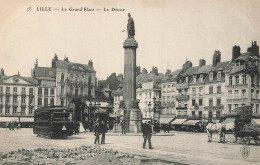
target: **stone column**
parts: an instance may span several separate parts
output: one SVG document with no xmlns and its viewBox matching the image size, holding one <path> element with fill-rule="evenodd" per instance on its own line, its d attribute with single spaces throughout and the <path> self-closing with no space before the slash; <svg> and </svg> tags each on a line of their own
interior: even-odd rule
<svg viewBox="0 0 260 165">
<path fill-rule="evenodd" d="M 140 132 L 139 126 L 140 127 L 141 125 L 141 114 L 139 109 L 134 107 L 134 103 L 136 100 L 136 49 L 138 48 L 138 44 L 134 38 L 132 37 L 128 37 L 126 41 L 124 42 L 123 46 L 125 50 L 124 61 L 124 90 L 123 95 L 125 108 L 124 109 L 124 116 L 126 132 Z"/>
</svg>

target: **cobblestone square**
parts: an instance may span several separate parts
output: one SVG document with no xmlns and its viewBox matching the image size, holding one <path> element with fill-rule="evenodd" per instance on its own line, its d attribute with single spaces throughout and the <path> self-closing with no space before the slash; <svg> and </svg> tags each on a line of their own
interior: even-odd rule
<svg viewBox="0 0 260 165">
<path fill-rule="evenodd" d="M 19 158 L 19 153 L 23 152 L 25 156 L 33 160 L 41 160 L 37 163 L 56 164 L 93 162 L 98 164 L 102 164 L 102 160 L 111 160 L 111 162 L 107 162 L 104 164 L 115 163 L 112 160 L 120 159 L 117 163 L 127 163 L 131 164 L 135 163 L 140 164 L 145 164 L 144 160 L 152 162 L 156 164 L 161 164 L 165 162 L 176 164 L 241 164 L 259 164 L 259 147 L 253 144 L 248 146 L 251 149 L 248 158 L 244 159 L 241 154 L 240 149 L 243 145 L 232 142 L 233 135 L 226 135 L 227 143 L 218 143 L 219 138 L 217 134 L 213 134 L 213 141 L 210 143 L 207 142 L 207 135 L 204 133 L 200 133 L 178 132 L 174 131 L 169 133 L 158 133 L 153 136 L 152 139 L 153 150 L 143 149 L 142 146 L 143 138 L 141 134 L 134 134 L 122 135 L 118 133 L 107 133 L 106 140 L 106 144 L 98 145 L 94 145 L 94 138 L 93 133 L 83 133 L 78 135 L 74 135 L 66 139 L 51 139 L 44 137 L 39 137 L 32 133 L 32 129 L 21 129 L 12 131 L 1 129 L 0 134 L 1 144 L 0 142 L 1 154 L 1 159 L 2 163 L 6 161 L 5 157 L 14 155 L 17 150 L 17 155 L 7 159 L 14 162 Z M 48 152 L 48 154 L 35 154 L 41 150 L 44 152 Z M 131 161 L 129 157 L 135 160 L 136 161 Z M 112 157 L 115 153 L 116 159 Z M 106 153 L 96 156 L 99 153 Z M 89 153 L 91 149 L 94 153 Z M 140 163 L 142 159 L 144 163 Z M 108 155 L 113 152 L 113 155 Z M 9 153 L 9 155 L 4 154 Z M 124 158 L 122 159 L 122 154 Z"/>
</svg>

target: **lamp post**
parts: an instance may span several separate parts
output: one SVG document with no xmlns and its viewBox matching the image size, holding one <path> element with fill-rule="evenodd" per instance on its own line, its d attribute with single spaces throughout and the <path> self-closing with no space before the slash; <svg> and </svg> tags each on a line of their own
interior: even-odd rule
<svg viewBox="0 0 260 165">
<path fill-rule="evenodd" d="M 151 111 L 151 102 L 149 102 L 148 105 L 149 115 Z M 153 124 L 152 126 L 152 133 L 153 131 Z M 152 117 L 151 115 L 151 120 L 153 120 Z"/>
<path fill-rule="evenodd" d="M 154 95 L 153 101 L 154 101 L 153 114 L 153 128 L 155 125 L 155 118 L 156 106 L 155 108 L 156 104 L 155 100 L 156 100 L 155 96 Z"/>
</svg>

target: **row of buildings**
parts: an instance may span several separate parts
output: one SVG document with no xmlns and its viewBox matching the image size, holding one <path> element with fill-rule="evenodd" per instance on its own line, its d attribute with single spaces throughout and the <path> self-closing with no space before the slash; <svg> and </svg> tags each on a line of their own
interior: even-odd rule
<svg viewBox="0 0 260 165">
<path fill-rule="evenodd" d="M 0 86 L 0 116 L 9 117 L 21 116 L 28 117 L 33 116 L 34 110 L 40 107 L 57 105 L 66 106 L 72 98 L 79 97 L 82 99 L 86 99 L 90 100 L 93 98 L 95 98 L 97 81 L 96 72 L 93 66 L 93 62 L 89 61 L 87 65 L 78 63 L 70 62 L 67 57 L 63 60 L 59 60 L 57 55 L 55 54 L 54 58 L 53 58 L 51 63 L 51 67 L 42 67 L 38 66 L 38 60 L 35 61 L 34 67 L 31 71 L 31 77 L 25 77 L 18 74 L 11 76 L 6 76 L 4 73 L 4 69 L 1 69 Z M 6 119 L 1 118 L 2 122 Z"/>
<path fill-rule="evenodd" d="M 136 73 L 136 97 L 139 101 L 139 106 L 142 112 L 142 119 L 149 120 L 154 118 L 161 123 L 167 123 L 174 118 L 190 118 L 194 119 L 211 118 L 218 118 L 223 114 L 232 113 L 236 107 L 251 105 L 254 113 L 259 113 L 260 95 L 260 73 L 259 48 L 255 41 L 252 44 L 245 53 L 240 53 L 240 46 L 234 46 L 231 59 L 230 61 L 221 61 L 221 51 L 215 51 L 212 58 L 212 64 L 207 65 L 204 59 L 199 60 L 199 66 L 193 66 L 192 62 L 187 61 L 183 64 L 182 68 L 174 71 L 167 70 L 165 74 L 158 73 L 158 67 L 153 67 L 149 73 L 145 68 L 141 72 L 141 68 L 137 66 Z M 100 101 L 104 100 L 113 104 L 115 114 L 120 107 L 120 103 L 123 99 L 123 74 L 117 75 L 113 73 L 105 80 L 97 81 L 96 72 L 91 61 L 85 64 L 70 62 L 67 57 L 63 60 L 59 60 L 57 55 L 55 54 L 51 62 L 51 67 L 39 67 L 37 59 L 29 77 L 25 77 L 18 74 L 11 76 L 6 76 L 1 68 L 0 79 L 0 117 L 9 117 L 20 116 L 24 117 L 33 116 L 34 110 L 40 107 L 56 105 L 67 106 L 70 100 L 74 98 L 78 98 L 89 101 L 93 100 Z"/>
<path fill-rule="evenodd" d="M 203 59 L 199 59 L 199 66 L 193 66 L 192 62 L 186 61 L 181 68 L 172 72 L 169 69 L 164 75 L 158 72 L 158 68 L 153 68 L 149 74 L 145 69 L 137 77 L 137 86 L 136 97 L 139 101 L 139 106 L 142 112 L 143 119 L 152 119 L 154 118 L 161 123 L 169 123 L 173 118 L 198 119 L 219 118 L 222 114 L 233 113 L 235 108 L 248 105 L 253 107 L 253 113 L 260 113 L 259 104 L 260 106 L 260 67 L 259 48 L 255 42 L 255 40 L 245 53 L 241 53 L 239 46 L 233 46 L 232 56 L 230 61 L 221 61 L 221 51 L 215 51 L 212 58 L 212 64 L 206 65 L 206 61 Z M 123 99 L 123 85 L 119 85 L 119 88 L 113 92 L 114 98 L 114 108 L 116 112 L 120 108 L 120 103 Z"/>
</svg>

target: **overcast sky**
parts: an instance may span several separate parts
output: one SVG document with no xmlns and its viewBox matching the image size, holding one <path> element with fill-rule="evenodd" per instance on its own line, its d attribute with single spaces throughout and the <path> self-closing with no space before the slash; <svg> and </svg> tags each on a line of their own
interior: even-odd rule
<svg viewBox="0 0 260 165">
<path fill-rule="evenodd" d="M 4 68 L 6 74 L 9 75 L 17 74 L 19 69 L 21 75 L 25 76 L 29 76 L 36 58 L 39 62 L 39 66 L 50 67 L 55 52 L 62 61 L 66 55 L 70 61 L 87 64 L 89 60 L 93 61 L 97 74 L 97 79 L 104 79 L 112 73 L 123 73 L 124 52 L 123 43 L 127 37 L 127 33 L 122 31 L 126 29 L 127 23 L 127 13 L 131 13 L 135 23 L 136 34 L 135 38 L 139 45 L 137 52 L 137 66 L 145 67 L 149 72 L 153 66 L 158 67 L 159 71 L 165 73 L 167 68 L 174 70 L 181 68 L 182 64 L 188 59 L 193 63 L 193 66 L 197 66 L 200 59 L 205 59 L 207 64 L 212 64 L 212 57 L 215 50 L 221 50 L 221 61 L 226 61 L 231 59 L 233 45 L 240 45 L 242 53 L 246 51 L 247 47 L 251 46 L 251 41 L 256 41 L 260 44 L 260 1 L 254 0 L 233 0 L 229 1 L 221 0 L 214 1 L 210 0 L 182 1 L 184 0 L 166 1 L 149 0 L 133 1 L 119 1 L 114 0 L 82 1 L 57 0 L 53 2 L 45 0 L 8 0 L 10 1 L 0 0 L 0 68 Z M 106 8 L 111 9 L 112 7 L 125 9 L 125 12 L 104 12 L 103 10 L 91 12 L 64 12 L 60 11 L 44 12 L 37 12 L 35 7 L 48 6 L 59 9 L 72 7 L 76 8 L 83 7 L 98 9 Z M 32 7 L 32 11 L 27 12 L 28 7 Z"/>
</svg>

